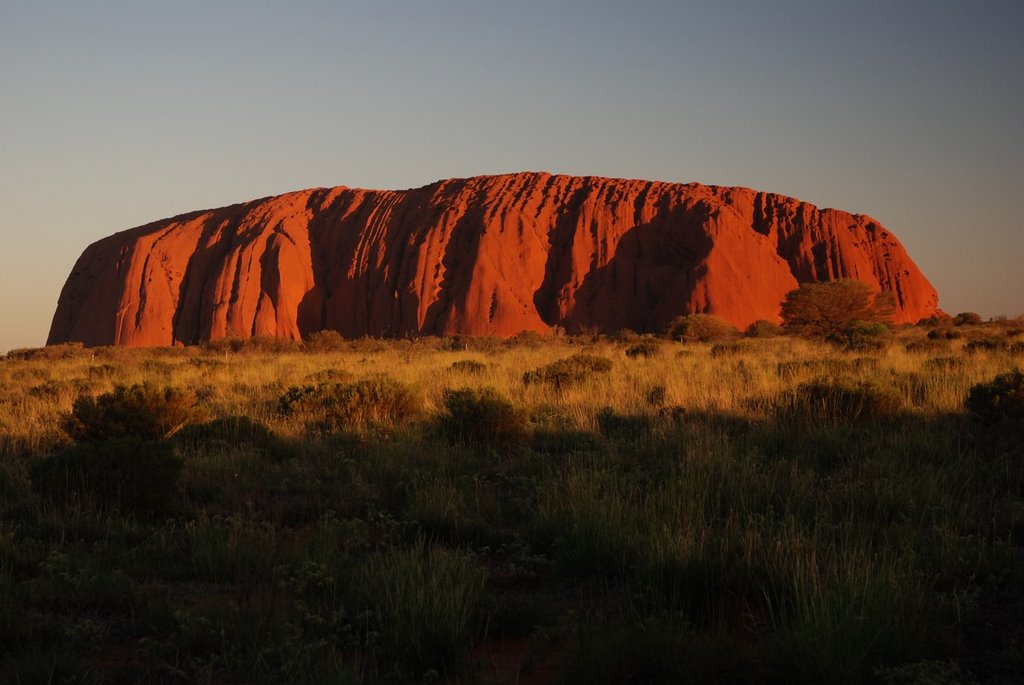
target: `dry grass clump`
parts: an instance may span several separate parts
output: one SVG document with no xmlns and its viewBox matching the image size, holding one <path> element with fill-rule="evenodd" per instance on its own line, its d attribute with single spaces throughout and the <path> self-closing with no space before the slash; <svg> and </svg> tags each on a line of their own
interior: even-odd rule
<svg viewBox="0 0 1024 685">
<path fill-rule="evenodd" d="M 454 361 L 449 368 L 454 372 L 469 374 L 479 374 L 486 370 L 487 365 L 476 360 L 469 359 Z"/>
</svg>

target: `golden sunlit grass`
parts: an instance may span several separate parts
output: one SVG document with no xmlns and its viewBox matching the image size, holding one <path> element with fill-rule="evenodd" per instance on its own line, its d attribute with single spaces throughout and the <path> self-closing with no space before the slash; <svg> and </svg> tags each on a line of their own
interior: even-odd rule
<svg viewBox="0 0 1024 685">
<path fill-rule="evenodd" d="M 51 348 L 13 353 L 0 362 L 0 639 L 0 678 L 124 682 L 356 682 L 439 678 L 462 682 L 516 682 L 530 677 L 566 682 L 769 682 L 952 681 L 1019 672 L 1024 658 L 1012 634 L 1021 627 L 1024 460 L 1019 423 L 998 420 L 1016 377 L 990 387 L 984 424 L 964 408 L 971 389 L 1024 366 L 1019 330 L 994 324 L 958 327 L 952 340 L 912 327 L 881 344 L 846 350 L 828 343 L 779 336 L 689 344 L 648 338 L 337 340 L 322 336 L 313 350 L 273 341 L 219 343 L 199 348 L 154 350 Z M 154 480 L 138 470 L 148 459 L 168 475 Z M 155 424 L 160 435 L 132 433 Z"/>
</svg>

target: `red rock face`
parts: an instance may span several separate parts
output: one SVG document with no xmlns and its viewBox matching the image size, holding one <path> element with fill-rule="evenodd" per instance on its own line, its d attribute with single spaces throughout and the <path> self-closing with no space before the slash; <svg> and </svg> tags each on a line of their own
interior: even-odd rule
<svg viewBox="0 0 1024 685">
<path fill-rule="evenodd" d="M 347 337 L 470 334 L 511 335 L 523 330 L 580 329 L 658 331 L 674 316 L 697 312 L 713 313 L 742 328 L 759 319 L 778 320 L 781 299 L 800 283 L 850 277 L 895 294 L 897 321 L 911 323 L 936 312 L 937 294 L 893 235 L 870 217 L 815 207 L 791 198 L 741 188 L 524 173 L 510 175 L 454 179 L 407 191 L 373 191 L 345 188 L 313 189 L 185 215 L 118 233 L 87 247 L 62 290 L 48 343 L 80 341 L 88 345 L 156 346 L 194 343 L 227 336 L 273 336 L 296 339 L 315 331 L 333 328 Z"/>
</svg>

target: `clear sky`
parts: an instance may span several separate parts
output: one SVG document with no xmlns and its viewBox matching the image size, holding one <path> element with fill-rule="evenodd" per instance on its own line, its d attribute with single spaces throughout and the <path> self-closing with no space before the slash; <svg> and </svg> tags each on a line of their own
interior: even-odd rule
<svg viewBox="0 0 1024 685">
<path fill-rule="evenodd" d="M 312 186 L 415 187 L 446 177 L 527 170 L 747 186 L 875 217 L 894 232 L 938 290 L 944 310 L 1013 315 L 1024 314 L 1024 2 L 924 0 L 769 2 L 597 1 L 247 2 L 57 2 L 0 0 L 0 348 L 43 345 L 62 284 L 84 246 L 110 233 L 193 209 L 208 208 Z"/>
</svg>

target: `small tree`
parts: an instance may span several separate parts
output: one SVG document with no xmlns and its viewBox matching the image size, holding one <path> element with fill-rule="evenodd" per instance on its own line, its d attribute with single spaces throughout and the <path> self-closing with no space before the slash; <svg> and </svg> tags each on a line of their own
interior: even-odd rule
<svg viewBox="0 0 1024 685">
<path fill-rule="evenodd" d="M 785 329 L 790 332 L 802 335 L 827 337 L 841 335 L 853 329 L 860 323 L 889 323 L 893 317 L 894 305 L 892 294 L 884 291 L 874 295 L 869 284 L 853 279 L 842 279 L 828 282 L 803 284 L 798 288 L 787 293 L 781 311 Z"/>
<path fill-rule="evenodd" d="M 972 325 L 978 325 L 982 323 L 982 317 L 978 314 L 974 312 L 961 312 L 954 317 L 953 321 L 955 326 Z"/>
<path fill-rule="evenodd" d="M 727 340 L 739 335 L 738 330 L 726 321 L 715 315 L 700 313 L 673 318 L 666 327 L 665 332 L 670 339 L 686 342 L 713 342 Z"/>
</svg>

